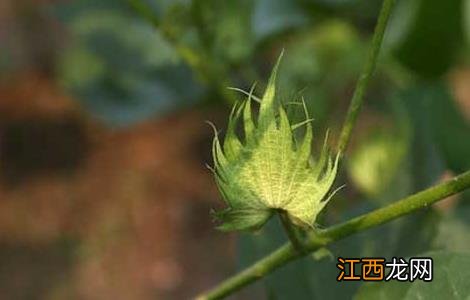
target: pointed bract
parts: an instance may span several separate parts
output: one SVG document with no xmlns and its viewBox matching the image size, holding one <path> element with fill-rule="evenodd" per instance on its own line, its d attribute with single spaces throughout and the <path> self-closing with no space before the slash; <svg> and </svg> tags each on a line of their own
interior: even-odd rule
<svg viewBox="0 0 470 300">
<path fill-rule="evenodd" d="M 326 197 L 335 179 L 338 165 L 338 156 L 333 160 L 329 154 L 325 144 L 316 163 L 310 163 L 312 136 L 312 128 L 310 122 L 305 122 L 305 132 L 303 138 L 296 142 L 293 136 L 293 127 L 283 107 L 275 102 L 277 70 L 280 62 L 281 56 L 275 65 L 261 103 L 256 124 L 253 120 L 252 111 L 251 90 L 247 100 L 240 104 L 235 104 L 230 117 L 227 131 L 222 148 L 216 133 L 213 143 L 214 172 L 216 182 L 228 206 L 224 211 L 214 213 L 214 216 L 222 222 L 218 229 L 225 230 L 247 230 L 260 228 L 276 210 L 285 210 L 292 222 L 300 226 L 312 227 L 319 213 L 331 197 Z M 239 138 L 236 133 L 237 122 L 243 119 L 244 139 Z M 304 102 L 305 118 L 310 120 Z"/>
</svg>

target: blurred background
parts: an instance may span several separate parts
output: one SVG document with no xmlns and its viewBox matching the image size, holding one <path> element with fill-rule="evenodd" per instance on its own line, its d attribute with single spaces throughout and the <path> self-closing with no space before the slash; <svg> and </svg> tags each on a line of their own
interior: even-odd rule
<svg viewBox="0 0 470 300">
<path fill-rule="evenodd" d="M 188 299 L 272 250 L 286 240 L 275 219 L 255 235 L 217 233 L 209 212 L 224 206 L 205 163 L 211 163 L 211 129 L 203 122 L 210 119 L 223 129 L 231 104 L 244 96 L 228 86 L 248 90 L 256 82 L 255 94 L 261 95 L 271 68 L 283 48 L 285 52 L 279 75 L 280 100 L 289 101 L 305 96 L 313 122 L 318 145 L 329 127 L 331 144 L 335 144 L 356 80 L 364 62 L 381 0 L 173 0 L 0 0 L 0 294 L 2 299 Z M 380 59 L 341 174 L 335 185 L 346 185 L 319 220 L 321 228 L 401 198 L 470 168 L 470 0 L 400 0 L 392 15 Z M 463 193 L 416 214 L 340 242 L 325 255 L 318 254 L 293 263 L 234 297 L 238 299 L 326 299 L 359 295 L 375 299 L 360 282 L 337 285 L 334 256 L 410 256 L 432 250 L 470 252 L 470 195 Z"/>
</svg>

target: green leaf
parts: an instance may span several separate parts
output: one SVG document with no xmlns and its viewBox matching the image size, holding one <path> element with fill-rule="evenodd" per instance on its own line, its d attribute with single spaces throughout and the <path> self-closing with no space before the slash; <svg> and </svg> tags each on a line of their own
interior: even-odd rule
<svg viewBox="0 0 470 300">
<path fill-rule="evenodd" d="M 458 53 L 458 49 L 461 44 L 462 38 L 462 1 L 458 0 L 450 0 L 446 1 L 438 0 L 406 0 L 399 3 L 390 24 L 390 38 L 389 43 L 394 44 L 395 54 L 398 59 L 406 66 L 421 76 L 426 77 L 434 77 L 442 75 L 454 62 Z"/>
<path fill-rule="evenodd" d="M 269 275 L 261 282 L 254 286 L 246 290 L 246 296 L 242 294 L 240 298 L 247 299 L 296 299 L 301 300 L 314 299 L 315 292 L 311 283 L 311 279 L 314 274 L 311 273 L 311 265 L 323 262 L 314 260 L 309 256 L 292 263 Z M 242 235 L 238 244 L 239 248 L 239 260 L 241 267 L 247 267 L 254 261 L 268 252 L 285 243 L 285 237 L 282 233 L 282 227 L 278 218 L 273 218 L 262 229 L 258 234 Z M 265 294 L 265 297 L 260 296 L 256 297 L 256 292 Z"/>
<path fill-rule="evenodd" d="M 470 169 L 470 127 L 468 123 L 457 109 L 456 104 L 448 88 L 444 83 L 439 81 L 431 83 L 424 83 L 416 85 L 401 94 L 407 105 L 414 128 L 414 143 L 411 147 L 415 153 L 415 160 L 417 167 L 415 177 L 418 182 L 415 188 L 420 189 L 428 186 L 432 183 L 436 181 L 446 167 L 457 173 Z"/>
<path fill-rule="evenodd" d="M 212 55 L 214 59 L 219 59 L 223 62 L 236 64 L 244 61 L 251 55 L 254 50 L 254 38 L 252 33 L 251 20 L 253 1 L 249 0 L 229 1 L 199 0 L 192 0 L 194 25 L 198 29 L 199 36 Z"/>
<path fill-rule="evenodd" d="M 400 1 L 394 14 L 390 24 L 390 36 L 388 42 L 394 48 L 396 57 L 406 66 L 422 77 L 436 77 L 442 75 L 454 63 L 462 42 L 462 0 L 456 0 L 442 1 L 440 0 L 412 0 L 408 1 Z"/>
<path fill-rule="evenodd" d="M 254 33 L 258 41 L 287 30 L 305 25 L 309 21 L 306 13 L 296 1 L 284 0 L 258 0 L 255 5 L 252 20 Z"/>
<path fill-rule="evenodd" d="M 366 51 L 365 44 L 361 40 L 355 28 L 350 24 L 342 20 L 336 19 L 320 23 L 311 29 L 297 33 L 289 38 L 289 42 L 281 70 L 283 76 L 278 81 L 279 88 L 282 92 L 281 97 L 288 99 L 300 98 L 298 91 L 302 91 L 302 96 L 308 99 L 307 104 L 308 110 L 314 113 L 315 125 L 320 127 L 324 126 L 336 107 L 341 101 L 343 93 L 349 92 L 352 82 L 356 81 L 356 76 L 360 72 Z"/>
<path fill-rule="evenodd" d="M 470 235 L 468 234 L 470 231 L 470 206 L 467 201 L 470 200 L 470 196 L 467 192 L 467 195 L 464 194 L 461 200 L 461 205 L 457 206 L 453 211 L 444 215 L 442 220 L 438 226 L 437 231 L 433 240 L 433 249 L 444 249 L 452 251 L 457 251 L 470 252 Z"/>
<path fill-rule="evenodd" d="M 470 299 L 470 285 L 468 284 L 470 277 L 470 254 L 466 253 L 446 252 L 429 252 L 418 255 L 417 257 L 431 257 L 433 260 L 433 278 L 432 282 L 417 281 L 411 282 L 404 282 L 394 281 L 364 284 L 355 296 L 356 300 L 376 299 L 380 300 L 395 299 L 402 299 L 406 300 L 411 299 Z"/>
<path fill-rule="evenodd" d="M 410 147 L 411 152 L 413 188 L 410 192 L 414 192 L 428 187 L 437 181 L 445 169 L 445 163 L 439 150 L 436 144 L 433 129 L 442 119 L 438 118 L 435 119 L 431 116 L 429 108 L 432 104 L 432 98 L 434 97 L 436 90 L 432 85 L 415 85 L 402 92 L 400 96 L 405 104 L 411 120 L 413 129 L 413 138 Z"/>
<path fill-rule="evenodd" d="M 74 93 L 78 101 L 96 117 L 113 126 L 125 126 L 196 102 L 200 97 L 202 90 L 193 77 L 191 70 L 180 62 L 174 48 L 146 21 L 129 14 L 127 6 L 122 7 L 108 1 L 95 5 L 87 0 L 83 5 L 73 4 L 67 5 L 70 16 L 65 20 L 71 34 L 75 37 L 74 42 L 61 51 L 57 71 L 63 85 Z"/>
<path fill-rule="evenodd" d="M 239 231 L 251 229 L 258 229 L 268 221 L 272 214 L 272 212 L 268 210 L 260 209 L 233 209 L 229 208 L 220 212 L 214 212 L 214 216 L 218 219 L 224 220 L 224 223 L 218 227 L 219 230 L 224 231 Z"/>
<path fill-rule="evenodd" d="M 437 146 L 441 153 L 448 167 L 456 173 L 460 173 L 470 169 L 470 125 L 458 109 L 449 89 L 443 84 L 435 84 L 431 90 L 432 94 L 428 96 L 428 101 L 429 105 L 428 109 L 430 113 L 432 130 Z"/>
</svg>

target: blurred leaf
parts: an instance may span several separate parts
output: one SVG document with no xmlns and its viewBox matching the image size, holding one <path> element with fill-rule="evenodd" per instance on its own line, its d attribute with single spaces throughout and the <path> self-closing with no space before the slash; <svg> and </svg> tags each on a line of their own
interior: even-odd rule
<svg viewBox="0 0 470 300">
<path fill-rule="evenodd" d="M 135 65 L 129 62 L 129 59 L 136 59 L 140 64 L 132 67 L 136 69 L 153 67 L 171 62 L 177 62 L 178 58 L 171 45 L 164 40 L 157 31 L 144 21 L 129 17 L 122 13 L 95 9 L 83 13 L 74 18 L 70 24 L 70 29 L 79 38 L 85 41 L 86 45 L 96 54 L 100 56 L 110 64 Z"/>
<path fill-rule="evenodd" d="M 97 117 L 110 125 L 117 126 L 125 126 L 151 117 L 156 115 L 160 115 L 171 111 L 179 106 L 189 105 L 200 92 L 195 86 L 187 86 L 192 80 L 188 69 L 183 67 L 171 67 L 167 68 L 159 68 L 158 72 L 155 72 L 152 79 L 124 74 L 110 78 L 108 77 L 89 85 L 84 89 L 74 90 L 85 107 Z"/>
<path fill-rule="evenodd" d="M 457 173 L 460 173 L 470 169 L 470 125 L 466 120 L 461 112 L 457 108 L 456 103 L 447 87 L 442 84 L 436 84 L 432 90 L 432 95 L 428 96 L 429 109 L 432 129 L 436 143 L 446 163 L 448 168 Z"/>
<path fill-rule="evenodd" d="M 464 251 L 470 253 L 470 235 L 468 234 L 470 231 L 470 206 L 468 202 L 470 199 L 470 194 L 464 194 L 462 201 L 468 201 L 456 207 L 452 212 L 445 215 L 440 223 L 433 241 L 433 249 L 444 249 L 452 251 Z"/>
<path fill-rule="evenodd" d="M 395 281 L 364 284 L 355 297 L 355 299 L 452 299 L 468 299 L 470 296 L 470 285 L 467 284 L 470 277 L 470 254 L 457 253 L 453 252 L 429 252 L 418 255 L 418 257 L 433 257 L 433 282 L 418 281 L 410 282 L 403 282 Z"/>
<path fill-rule="evenodd" d="M 254 46 L 251 29 L 251 21 L 249 17 L 251 10 L 251 1 L 230 1 L 231 5 L 224 4 L 223 13 L 218 14 L 218 17 L 221 21 L 211 25 L 216 29 L 216 36 L 214 44 L 214 48 L 215 52 L 222 56 L 224 60 L 237 63 L 247 59 L 253 51 Z"/>
<path fill-rule="evenodd" d="M 416 255 L 422 252 L 425 252 L 430 250 L 434 250 L 433 245 L 435 237 L 438 231 L 442 219 L 441 215 L 432 208 L 423 209 L 411 215 L 396 221 L 396 225 L 394 235 L 389 238 L 395 239 L 393 246 L 388 255 L 388 257 L 399 256 L 403 257 Z"/>
<path fill-rule="evenodd" d="M 394 44 L 396 57 L 405 65 L 418 74 L 423 77 L 435 77 L 441 75 L 454 63 L 462 38 L 462 0 L 456 0 L 442 1 L 440 0 L 405 0 L 399 2 L 392 18 L 389 31 L 390 31 L 389 44 Z"/>
<path fill-rule="evenodd" d="M 232 1 L 200 0 L 194 0 L 194 17 L 199 30 L 200 37 L 210 48 L 214 56 L 230 63 L 239 63 L 250 57 L 254 49 L 254 43 L 251 24 L 251 16 L 253 4 L 251 0 Z"/>
<path fill-rule="evenodd" d="M 65 50 L 62 55 L 59 73 L 61 74 L 61 80 L 66 86 L 73 87 L 84 87 L 103 77 L 105 73 L 104 62 L 100 60 L 100 58 L 83 47 L 73 47 Z"/>
<path fill-rule="evenodd" d="M 256 40 L 261 40 L 273 35 L 278 34 L 287 30 L 302 26 L 308 23 L 308 15 L 296 1 L 284 0 L 258 0 L 255 5 L 254 12 L 252 16 L 252 24 Z"/>
<path fill-rule="evenodd" d="M 82 1 L 59 2 L 50 7 L 55 16 L 65 22 L 72 20 L 84 12 L 91 10 L 99 10 L 111 12 L 118 12 L 128 8 L 127 0 L 103 0 L 99 1 L 89 0 L 80 0 Z"/>
<path fill-rule="evenodd" d="M 286 52 L 286 59 L 289 63 L 286 62 L 284 68 L 289 74 L 283 76 L 290 80 L 296 75 L 299 86 L 310 84 L 311 82 L 320 83 L 319 80 L 323 77 L 331 76 L 335 78 L 337 84 L 341 82 L 349 79 L 357 74 L 361 67 L 364 56 L 363 55 L 365 48 L 360 39 L 356 30 L 351 26 L 344 22 L 338 20 L 325 22 L 311 30 L 295 36 L 296 38 L 290 41 L 289 47 Z M 335 73 L 334 76 L 328 73 Z"/>
<path fill-rule="evenodd" d="M 440 118 L 434 119 L 430 114 L 430 109 L 432 98 L 436 91 L 431 84 L 429 85 L 418 85 L 412 86 L 400 93 L 399 97 L 402 98 L 412 122 L 413 136 L 411 147 L 411 153 L 413 188 L 410 192 L 418 191 L 428 187 L 439 180 L 445 169 L 445 163 L 435 141 L 433 127 L 437 124 L 441 122 Z"/>
<path fill-rule="evenodd" d="M 374 22 L 378 14 L 379 8 L 380 10 L 381 1 L 357 0 L 296 0 L 305 7 L 313 16 L 321 14 L 331 15 L 334 17 L 340 16 L 344 18 L 349 18 L 360 23 Z"/>
<path fill-rule="evenodd" d="M 441 82 L 417 85 L 411 88 L 402 95 L 405 99 L 413 121 L 415 129 L 415 145 L 414 145 L 416 164 L 423 171 L 416 170 L 415 178 L 418 182 L 416 188 L 423 188 L 436 181 L 442 172 L 445 166 L 457 173 L 462 172 L 470 168 L 470 129 L 469 125 L 463 117 L 457 110 L 456 105 L 447 87 Z M 421 160 L 428 160 L 427 164 Z M 431 160 L 433 156 L 435 159 Z"/>
<path fill-rule="evenodd" d="M 312 258 L 308 257 L 291 263 L 279 270 L 269 275 L 256 287 L 264 289 L 269 299 L 287 299 L 291 297 L 294 299 L 312 299 L 311 291 L 308 282 L 308 273 L 306 273 L 307 264 L 305 262 L 309 260 L 313 262 Z M 278 218 L 272 218 L 263 228 L 258 234 L 252 235 L 242 235 L 239 241 L 239 261 L 241 268 L 246 267 L 270 251 L 281 245 L 286 241 L 283 231 Z"/>
<path fill-rule="evenodd" d="M 308 108 L 315 120 L 314 127 L 322 127 L 328 118 L 328 113 L 333 106 L 340 101 L 345 91 L 349 91 L 351 82 L 355 80 L 361 66 L 364 50 L 364 46 L 361 42 L 355 29 L 350 25 L 341 21 L 330 21 L 322 24 L 313 29 L 294 36 L 286 49 L 285 61 L 281 67 L 281 71 L 283 75 L 280 79 L 280 88 L 281 96 L 286 99 L 299 99 L 303 96 L 306 101 Z"/>
<path fill-rule="evenodd" d="M 143 20 L 137 19 L 117 10 L 107 10 L 91 8 L 82 10 L 69 20 L 69 26 L 76 39 L 63 53 L 59 67 L 59 73 L 65 86 L 75 93 L 86 108 L 96 116 L 111 125 L 124 126 L 145 119 L 157 114 L 165 113 L 177 107 L 194 103 L 201 93 L 201 89 L 192 78 L 192 72 L 181 64 L 172 47 L 148 24 Z"/>
<path fill-rule="evenodd" d="M 131 8 L 129 0 L 102 0 L 98 1 L 92 0 L 82 0 L 78 1 L 57 2 L 52 6 L 55 15 L 65 22 L 72 20 L 83 13 L 96 10 L 97 11 L 106 11 L 112 13 L 122 13 L 124 12 L 129 16 L 134 13 L 129 9 Z M 168 11 L 172 9 L 176 6 L 189 6 L 191 0 L 142 0 L 146 8 L 151 10 L 149 13 L 155 14 L 158 16 L 162 16 L 168 13 Z"/>
</svg>

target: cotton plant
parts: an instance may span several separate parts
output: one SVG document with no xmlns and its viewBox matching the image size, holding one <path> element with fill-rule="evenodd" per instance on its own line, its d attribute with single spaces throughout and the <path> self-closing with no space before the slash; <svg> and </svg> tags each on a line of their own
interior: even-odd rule
<svg viewBox="0 0 470 300">
<path fill-rule="evenodd" d="M 274 69 L 256 114 L 252 114 L 253 95 L 249 92 L 247 99 L 236 104 L 233 109 L 223 143 L 215 135 L 213 147 L 215 178 L 227 205 L 226 209 L 216 213 L 221 222 L 222 230 L 251 230 L 259 228 L 274 214 L 278 214 L 290 241 L 282 245 L 237 273 L 227 278 L 212 288 L 199 294 L 196 299 L 207 300 L 224 298 L 247 286 L 265 278 L 278 269 L 311 253 L 316 260 L 328 253 L 327 247 L 341 240 L 388 223 L 399 218 L 427 208 L 444 199 L 470 189 L 470 169 L 435 185 L 376 209 L 320 230 L 306 232 L 299 227 L 314 227 L 318 216 L 335 192 L 328 194 L 336 175 L 339 158 L 348 148 L 369 85 L 377 64 L 382 43 L 395 0 L 383 0 L 366 59 L 359 76 L 335 146 L 337 152 L 336 157 L 330 155 L 324 146 L 319 157 L 310 161 L 312 130 L 307 112 L 305 116 L 306 121 L 295 125 L 275 98 L 276 91 L 275 82 L 278 63 Z M 447 273 L 460 275 L 456 277 L 443 278 L 445 282 L 467 282 L 460 271 L 463 265 L 469 265 L 470 257 L 448 251 L 440 253 L 429 252 L 423 253 L 423 257 L 433 256 L 435 266 L 456 271 Z M 444 289 L 465 294 L 467 285 L 460 284 L 460 289 L 440 283 L 413 290 L 421 295 L 435 295 Z M 378 286 L 371 292 L 365 285 L 361 287 L 354 297 L 363 299 L 365 294 L 376 298 L 384 293 L 383 286 Z M 298 140 L 293 137 L 298 136 L 296 131 L 299 126 L 305 127 L 304 134 Z M 303 275 L 312 279 L 318 272 Z M 239 127 L 243 127 L 243 133 L 237 135 Z"/>
<path fill-rule="evenodd" d="M 284 107 L 276 98 L 276 80 L 278 67 L 282 56 L 281 54 L 272 72 L 262 99 L 253 96 L 253 90 L 246 94 L 248 98 L 235 104 L 230 115 L 227 130 L 222 143 L 216 132 L 213 141 L 213 171 L 217 185 L 228 207 L 213 214 L 222 223 L 218 228 L 224 231 L 243 230 L 256 230 L 268 221 L 273 214 L 280 213 L 286 216 L 290 223 L 302 228 L 313 228 L 318 215 L 329 201 L 334 193 L 327 195 L 336 177 L 339 155 L 331 157 L 325 142 L 320 155 L 315 161 L 311 159 L 312 144 L 313 136 L 311 123 L 304 100 L 302 100 L 306 121 L 293 125 Z M 296 140 L 295 130 L 305 125 L 303 137 Z M 260 101 L 256 118 L 252 111 L 253 103 Z M 239 122 L 242 123 L 243 139 L 236 132 Z"/>
</svg>

